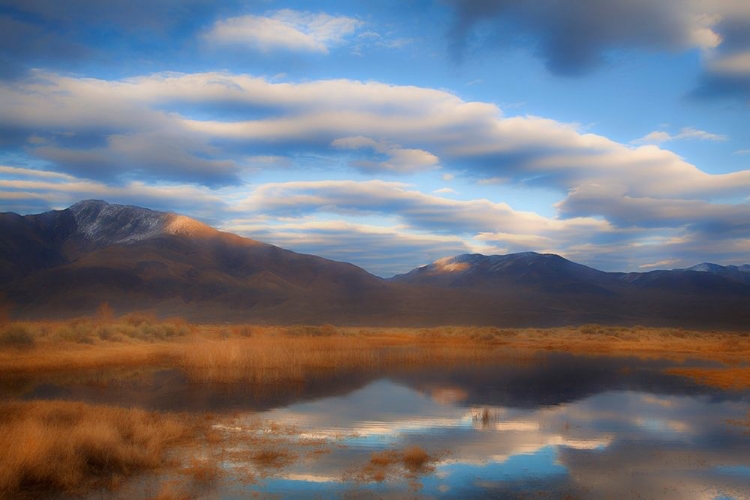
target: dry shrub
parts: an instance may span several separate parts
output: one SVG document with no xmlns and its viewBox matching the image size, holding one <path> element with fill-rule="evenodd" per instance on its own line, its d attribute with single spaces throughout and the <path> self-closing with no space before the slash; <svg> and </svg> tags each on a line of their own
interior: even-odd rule
<svg viewBox="0 0 750 500">
<path fill-rule="evenodd" d="M 333 336 L 339 334 L 339 330 L 333 324 L 324 324 L 319 326 L 311 325 L 297 325 L 288 327 L 284 330 L 287 335 L 298 336 Z"/>
<path fill-rule="evenodd" d="M 91 344 L 94 342 L 94 336 L 98 336 L 97 327 L 88 318 L 82 318 L 78 319 L 72 320 L 57 331 L 57 339 L 69 342 Z"/>
<path fill-rule="evenodd" d="M 423 472 L 426 471 L 428 465 L 431 459 L 425 450 L 419 446 L 415 445 L 407 448 L 403 451 L 402 460 L 404 467 L 409 471 L 413 473 Z"/>
<path fill-rule="evenodd" d="M 136 311 L 128 314 L 120 318 L 120 322 L 128 325 L 137 327 L 146 324 L 150 324 L 157 323 L 157 318 L 153 313 L 149 312 Z"/>
<path fill-rule="evenodd" d="M 36 342 L 31 330 L 28 326 L 21 323 L 14 323 L 4 327 L 0 332 L 0 346 L 5 347 L 9 347 L 23 349 L 33 348 L 35 346 Z"/>
<path fill-rule="evenodd" d="M 430 473 L 435 470 L 434 465 L 436 458 L 431 456 L 420 446 L 414 445 L 401 450 L 385 450 L 372 453 L 369 462 L 359 471 L 355 474 L 355 478 L 361 481 L 370 481 L 381 482 L 390 477 L 405 477 L 414 479 L 420 475 Z"/>
<path fill-rule="evenodd" d="M 39 401 L 0 404 L 0 447 L 3 451 L 3 458 L 0 462 L 0 497 L 4 498 L 25 492 L 33 496 L 56 492 L 75 493 L 92 486 L 106 485 L 107 479 L 113 476 L 128 476 L 142 471 L 157 469 L 162 465 L 168 446 L 189 435 L 189 425 L 175 417 L 140 410 L 88 405 L 83 403 Z"/>
<path fill-rule="evenodd" d="M 245 337 L 249 337 L 253 336 L 253 328 L 248 325 L 239 325 L 232 328 L 232 331 L 235 336 Z"/>
<path fill-rule="evenodd" d="M 252 452 L 249 457 L 251 462 L 257 467 L 261 469 L 276 469 L 284 467 L 294 462 L 296 457 L 288 451 L 283 449 L 265 448 Z"/>
</svg>

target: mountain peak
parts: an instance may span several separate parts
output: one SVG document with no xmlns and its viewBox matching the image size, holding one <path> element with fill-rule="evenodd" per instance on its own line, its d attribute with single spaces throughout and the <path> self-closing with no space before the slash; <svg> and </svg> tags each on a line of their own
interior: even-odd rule
<svg viewBox="0 0 750 500">
<path fill-rule="evenodd" d="M 111 204 L 103 200 L 85 200 L 72 205 L 69 209 L 73 214 L 78 226 L 78 233 L 88 240 L 97 244 L 119 244 L 140 241 L 164 234 L 191 236 L 204 236 L 216 233 L 216 230 L 196 220 L 186 216 L 152 210 L 140 207 L 127 205 Z"/>
</svg>

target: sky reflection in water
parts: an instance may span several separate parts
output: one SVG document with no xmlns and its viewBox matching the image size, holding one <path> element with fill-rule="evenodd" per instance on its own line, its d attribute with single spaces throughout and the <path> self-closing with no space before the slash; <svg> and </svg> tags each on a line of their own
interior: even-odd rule
<svg viewBox="0 0 750 500">
<path fill-rule="evenodd" d="M 530 361 L 479 366 L 393 369 L 385 373 L 322 374 L 297 386 L 260 391 L 246 384 L 214 386 L 190 384 L 178 371 L 145 372 L 129 377 L 119 375 L 106 383 L 74 378 L 68 381 L 32 380 L 19 382 L 12 394 L 27 399 L 62 399 L 142 407 L 159 410 L 204 412 L 289 425 L 300 431 L 293 439 L 326 441 L 328 453 L 299 452 L 296 462 L 271 470 L 255 485 L 222 480 L 209 497 L 246 498 L 250 492 L 273 498 L 527 498 L 571 498 L 750 499 L 750 428 L 730 421 L 748 421 L 749 392 L 723 392 L 662 372 L 672 362 L 631 358 L 592 358 L 553 354 Z M 417 444 L 435 458 L 434 468 L 409 476 L 390 474 L 380 483 L 360 474 L 376 451 L 404 449 Z M 225 459 L 223 466 L 232 475 L 254 465 Z"/>
<path fill-rule="evenodd" d="M 262 418 L 299 427 L 303 437 L 328 439 L 341 445 L 316 461 L 299 461 L 252 490 L 291 498 L 324 496 L 395 497 L 515 498 L 539 494 L 544 498 L 617 498 L 744 499 L 750 496 L 750 439 L 747 429 L 727 422 L 748 417 L 748 395 L 683 390 L 681 395 L 668 395 L 654 386 L 654 392 L 618 388 L 588 394 L 578 399 L 557 404 L 520 407 L 506 405 L 467 403 L 476 388 L 458 385 L 439 386 L 434 380 L 419 385 L 420 377 L 412 373 L 408 377 L 380 378 L 349 394 L 318 399 L 262 413 Z M 366 465 L 375 450 L 400 449 L 417 444 L 439 458 L 433 471 L 416 478 L 389 478 L 384 481 L 344 481 L 354 469 Z"/>
</svg>

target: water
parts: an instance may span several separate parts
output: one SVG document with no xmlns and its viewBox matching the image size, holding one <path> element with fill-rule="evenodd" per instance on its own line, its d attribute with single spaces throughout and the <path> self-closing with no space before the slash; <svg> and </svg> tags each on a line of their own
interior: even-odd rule
<svg viewBox="0 0 750 500">
<path fill-rule="evenodd" d="M 231 438 L 231 444 L 219 459 L 225 478 L 196 495 L 208 498 L 245 498 L 250 495 L 279 498 L 585 498 L 750 499 L 750 429 L 747 425 L 750 396 L 747 391 L 721 391 L 661 372 L 669 362 L 631 358 L 590 358 L 567 355 L 548 355 L 531 361 L 502 363 L 494 366 L 459 366 L 338 375 L 329 374 L 297 384 L 262 391 L 243 385 L 194 385 L 176 370 L 155 370 L 115 376 L 98 375 L 61 381 L 31 380 L 16 383 L 14 397 L 71 399 L 167 410 L 216 412 L 216 430 Z M 258 447 L 284 451 L 282 459 L 265 465 L 250 457 Z M 414 447 L 423 449 L 431 459 L 415 465 L 403 461 L 403 452 Z M 254 482 L 232 480 L 250 471 Z M 285 430 L 269 432 L 269 421 Z"/>
</svg>

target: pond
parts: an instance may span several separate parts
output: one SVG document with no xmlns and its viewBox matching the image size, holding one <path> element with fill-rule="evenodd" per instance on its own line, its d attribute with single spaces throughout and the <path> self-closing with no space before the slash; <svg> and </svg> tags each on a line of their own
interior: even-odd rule
<svg viewBox="0 0 750 500">
<path fill-rule="evenodd" d="M 329 374 L 288 385 L 262 389 L 240 384 L 191 384 L 179 370 L 155 370 L 14 381 L 13 397 L 24 399 L 66 399 L 174 411 L 213 412 L 216 431 L 229 438 L 217 459 L 224 473 L 220 480 L 195 494 L 207 498 L 407 498 L 589 498 L 744 499 L 750 497 L 750 394 L 746 391 L 720 391 L 663 372 L 670 362 L 632 358 L 588 357 L 551 353 L 527 359 L 469 366 L 402 368 L 366 373 Z M 253 451 L 260 441 L 270 452 L 261 457 Z M 241 480 L 252 472 L 252 481 Z"/>
</svg>

